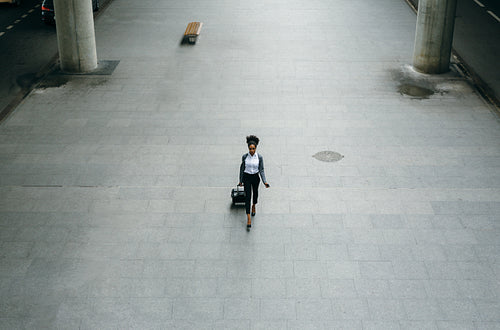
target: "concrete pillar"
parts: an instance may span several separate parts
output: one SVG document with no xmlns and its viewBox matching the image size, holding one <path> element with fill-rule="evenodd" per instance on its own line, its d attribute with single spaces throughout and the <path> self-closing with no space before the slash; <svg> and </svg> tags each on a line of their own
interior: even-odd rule
<svg viewBox="0 0 500 330">
<path fill-rule="evenodd" d="M 92 71 L 97 68 L 97 59 L 94 27 L 92 3 L 92 0 L 54 0 L 54 4 L 56 17 L 56 24 L 61 70 L 70 73 L 83 73 Z"/>
<path fill-rule="evenodd" d="M 454 24 L 457 0 L 419 0 L 414 51 L 413 58 L 413 65 L 416 70 L 424 73 L 435 74 L 443 73 L 449 71 L 449 67 L 453 37 Z"/>
</svg>

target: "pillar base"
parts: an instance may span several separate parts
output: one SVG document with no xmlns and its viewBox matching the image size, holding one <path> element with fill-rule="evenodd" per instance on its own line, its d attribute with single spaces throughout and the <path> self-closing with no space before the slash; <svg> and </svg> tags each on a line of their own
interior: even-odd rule
<svg viewBox="0 0 500 330">
<path fill-rule="evenodd" d="M 60 68 L 56 73 L 58 74 L 67 75 L 111 75 L 114 71 L 120 62 L 119 60 L 100 60 L 102 61 L 98 61 L 96 69 L 91 71 L 85 72 L 69 72 L 65 71 Z"/>
</svg>

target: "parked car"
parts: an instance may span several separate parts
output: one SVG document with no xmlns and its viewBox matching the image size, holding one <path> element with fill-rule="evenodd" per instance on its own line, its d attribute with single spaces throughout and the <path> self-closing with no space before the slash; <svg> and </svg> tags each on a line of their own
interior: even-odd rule
<svg viewBox="0 0 500 330">
<path fill-rule="evenodd" d="M 8 3 L 12 4 L 16 6 L 19 6 L 21 4 L 21 0 L 0 0 L 0 3 Z"/>
<path fill-rule="evenodd" d="M 55 16 L 53 0 L 45 0 L 42 2 L 41 9 L 42 21 L 48 24 L 55 24 Z M 99 0 L 92 0 L 93 11 L 97 11 L 99 8 Z"/>
</svg>

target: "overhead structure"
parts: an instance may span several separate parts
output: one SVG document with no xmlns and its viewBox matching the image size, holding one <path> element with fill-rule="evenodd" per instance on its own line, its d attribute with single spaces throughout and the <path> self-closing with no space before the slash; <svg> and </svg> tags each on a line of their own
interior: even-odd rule
<svg viewBox="0 0 500 330">
<path fill-rule="evenodd" d="M 58 44 L 61 70 L 67 73 L 85 73 L 90 72 L 96 69 L 98 65 L 97 60 L 92 4 L 92 0 L 54 0 L 55 13 Z"/>
<path fill-rule="evenodd" d="M 414 51 L 413 58 L 413 67 L 418 71 L 423 73 L 434 74 L 444 73 L 449 71 L 450 58 L 451 54 L 456 8 L 457 0 L 419 0 Z"/>
</svg>

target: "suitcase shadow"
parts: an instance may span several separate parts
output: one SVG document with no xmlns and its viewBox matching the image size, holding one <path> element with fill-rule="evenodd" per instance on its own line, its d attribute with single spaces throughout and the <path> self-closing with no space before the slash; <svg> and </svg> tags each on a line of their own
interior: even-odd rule
<svg viewBox="0 0 500 330">
<path fill-rule="evenodd" d="M 231 203 L 229 209 L 229 211 L 230 221 L 232 225 L 246 227 L 247 217 L 246 219 L 245 204 L 243 203 L 237 203 L 235 204 Z"/>
</svg>

